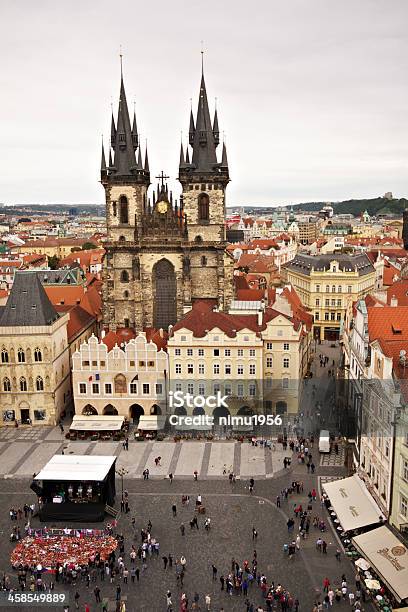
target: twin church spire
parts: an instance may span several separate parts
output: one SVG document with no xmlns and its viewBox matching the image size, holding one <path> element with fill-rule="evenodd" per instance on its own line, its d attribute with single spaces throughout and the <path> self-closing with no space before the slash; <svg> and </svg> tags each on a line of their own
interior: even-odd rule
<svg viewBox="0 0 408 612">
<path fill-rule="evenodd" d="M 212 122 L 211 119 L 203 70 L 202 72 L 198 105 L 195 122 L 192 110 L 190 111 L 189 142 L 185 150 L 181 144 L 179 171 L 181 180 L 188 174 L 191 178 L 195 176 L 220 174 L 228 181 L 228 165 L 225 141 L 223 144 L 220 163 L 218 159 L 216 150 L 220 142 L 220 137 L 217 108 Z M 127 179 L 150 183 L 150 176 L 147 146 L 143 162 L 135 112 L 131 124 L 125 91 L 123 75 L 121 70 L 121 80 L 118 113 L 116 124 L 112 111 L 109 161 L 107 166 L 104 147 L 102 143 L 101 168 L 101 178 L 102 182 L 107 180 L 120 181 Z M 191 156 L 188 148 L 191 147 Z"/>
<path fill-rule="evenodd" d="M 102 144 L 101 171 L 101 180 L 104 181 L 108 178 L 114 180 L 135 179 L 139 182 L 150 182 L 150 177 L 147 147 L 145 151 L 144 162 L 142 160 L 142 154 L 135 112 L 134 112 L 132 124 L 131 124 L 124 83 L 123 74 L 121 74 L 121 81 L 117 120 L 116 124 L 112 110 L 111 125 L 111 129 L 109 153 L 109 163 L 107 167 L 104 147 Z"/>
</svg>

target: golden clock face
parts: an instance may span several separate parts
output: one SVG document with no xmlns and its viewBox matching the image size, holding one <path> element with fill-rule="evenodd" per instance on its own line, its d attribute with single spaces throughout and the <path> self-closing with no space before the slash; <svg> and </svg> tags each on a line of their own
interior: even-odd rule
<svg viewBox="0 0 408 612">
<path fill-rule="evenodd" d="M 167 211 L 168 206 L 167 202 L 163 201 L 162 201 L 158 203 L 157 208 L 158 212 L 161 214 L 165 214 Z"/>
</svg>

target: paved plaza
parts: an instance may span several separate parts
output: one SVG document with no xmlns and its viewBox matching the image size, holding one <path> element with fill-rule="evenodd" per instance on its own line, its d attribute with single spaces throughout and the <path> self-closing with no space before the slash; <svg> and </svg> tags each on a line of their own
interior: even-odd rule
<svg viewBox="0 0 408 612">
<path fill-rule="evenodd" d="M 315 601 L 322 601 L 323 579 L 328 577 L 333 585 L 340 585 L 341 574 L 345 573 L 351 587 L 354 574 L 353 566 L 342 554 L 340 563 L 334 555 L 340 544 L 330 526 L 324 537 L 327 543 L 327 556 L 317 552 L 315 543 L 321 532 L 312 527 L 308 538 L 301 541 L 300 549 L 291 561 L 284 552 L 284 545 L 296 537 L 297 524 L 294 534 L 288 534 L 286 523 L 288 517 L 293 517 L 293 508 L 300 503 L 306 508 L 308 492 L 315 488 L 320 491 L 323 482 L 345 475 L 341 453 L 337 456 L 330 454 L 320 460 L 316 443 L 312 451 L 316 466 L 316 474 L 308 473 L 304 464 L 298 463 L 294 455 L 290 469 L 283 468 L 283 458 L 291 453 L 278 444 L 272 449 L 231 440 L 217 441 L 194 440 L 153 442 L 130 441 L 127 452 L 119 442 L 67 441 L 58 428 L 0 429 L 0 476 L 3 482 L 0 492 L 1 508 L 0 531 L 3 553 L 0 557 L 0 570 L 10 576 L 12 584 L 16 584 L 15 574 L 10 570 L 9 557 L 14 544 L 8 540 L 13 524 L 9 518 L 9 507 L 17 508 L 37 500 L 29 487 L 32 474 L 39 471 L 54 453 L 85 455 L 116 454 L 117 466 L 126 468 L 123 486 L 129 491 L 130 514 L 119 514 L 117 531 L 125 536 L 125 564 L 130 568 L 129 550 L 132 544 L 140 545 L 140 530 L 152 521 L 152 534 L 160 543 L 160 555 L 148 559 L 146 571 L 141 571 L 139 582 L 125 584 L 122 578 L 116 577 L 113 584 L 99 577 L 87 587 L 85 581 L 78 581 L 76 586 L 62 586 L 71 596 L 70 612 L 75 609 L 73 598 L 76 589 L 80 594 L 80 611 L 89 603 L 91 612 L 101 611 L 101 605 L 96 603 L 93 588 L 100 586 L 102 597 L 109 600 L 109 612 L 114 611 L 116 586 L 120 585 L 127 612 L 166 612 L 166 591 L 170 588 L 173 598 L 173 611 L 178 610 L 180 594 L 185 591 L 191 602 L 195 592 L 199 594 L 200 611 L 206 609 L 204 601 L 206 594 L 211 595 L 211 611 L 245 611 L 244 597 L 235 594 L 231 597 L 221 590 L 219 576 L 230 573 L 232 558 L 242 565 L 245 560 L 252 561 L 254 548 L 257 552 L 259 571 L 276 584 L 282 583 L 300 603 L 300 610 L 311 612 Z M 188 559 L 182 592 L 177 582 L 174 566 L 165 570 L 161 556 L 170 554 L 174 561 L 182 555 Z M 189 524 L 194 514 L 194 502 L 198 494 L 202 495 L 207 517 L 211 518 L 211 531 L 204 530 L 204 516 L 199 516 L 199 529 L 191 529 Z M 277 507 L 277 495 L 294 480 L 303 481 L 303 493 L 291 495 Z M 319 389 L 328 398 L 332 381 L 326 379 L 323 369 L 318 368 Z M 249 599 L 255 606 L 262 603 L 262 595 L 256 584 L 249 589 Z M 329 522 L 326 511 L 317 499 L 313 504 L 312 514 Z M 313 416 L 313 404 L 310 386 L 303 402 L 306 412 Z M 192 502 L 187 506 L 182 506 L 181 495 L 189 495 Z M 146 467 L 150 469 L 150 480 L 144 481 L 141 474 Z M 228 474 L 231 470 L 238 477 L 235 484 L 229 483 Z M 255 478 L 255 488 L 251 496 L 248 485 L 251 477 Z M 118 478 L 116 507 L 119 507 L 121 482 Z M 217 580 L 212 579 L 212 563 L 218 568 Z M 335 607 L 345 611 L 349 606 L 342 602 Z M 136 538 L 131 525 L 132 516 L 136 521 Z M 253 526 L 259 531 L 256 541 L 252 536 Z M 172 504 L 177 506 L 177 517 L 172 514 Z M 181 522 L 186 526 L 185 536 L 180 531 Z M 155 466 L 154 458 L 161 456 L 160 465 Z M 41 526 L 35 516 L 31 526 Z M 172 484 L 167 477 L 170 472 L 175 476 Z M 195 470 L 199 473 L 197 482 L 192 478 Z M 25 519 L 19 522 L 23 531 Z"/>
<path fill-rule="evenodd" d="M 141 574 L 139 583 L 124 584 L 122 579 L 116 579 L 114 584 L 96 579 L 103 595 L 110 600 L 110 610 L 115 610 L 115 597 L 116 583 L 120 583 L 128 611 L 166 611 L 165 593 L 168 588 L 173 592 L 174 609 L 178 610 L 178 601 L 181 591 L 178 587 L 174 568 L 164 571 L 162 557 L 170 553 L 174 560 L 182 555 L 188 559 L 183 590 L 191 599 L 195 592 L 199 592 L 202 611 L 205 594 L 210 593 L 212 600 L 212 610 L 245 611 L 244 598 L 236 595 L 229 597 L 220 588 L 219 580 L 212 581 L 211 563 L 217 567 L 219 576 L 229 574 L 232 557 L 242 564 L 245 559 L 252 560 L 254 547 L 257 551 L 259 568 L 268 578 L 281 583 L 300 601 L 302 610 L 311 610 L 316 597 L 321 598 L 322 582 L 327 575 L 333 583 L 338 584 L 342 573 L 346 573 L 352 585 L 353 569 L 347 558 L 336 562 L 335 553 L 338 543 L 332 530 L 327 531 L 328 554 L 323 556 L 316 551 L 315 541 L 321 532 L 312 530 L 308 539 L 302 540 L 300 552 L 291 561 L 283 551 L 283 545 L 295 537 L 287 533 L 286 519 L 293 514 L 293 504 L 306 503 L 307 492 L 318 485 L 318 474 L 308 474 L 305 466 L 293 462 L 291 468 L 273 478 L 256 480 L 253 495 L 248 492 L 248 480 L 243 478 L 231 486 L 227 477 L 212 479 L 175 478 L 173 484 L 161 478 L 145 481 L 126 477 L 124 483 L 129 492 L 130 513 L 119 515 L 118 532 L 125 535 L 125 562 L 129 565 L 129 552 L 131 544 L 140 542 L 139 530 L 151 520 L 153 526 L 152 534 L 160 543 L 160 557 L 148 559 L 146 571 Z M 0 569 L 11 574 L 8 559 L 14 545 L 8 541 L 12 525 L 8 515 L 9 506 L 19 507 L 36 499 L 29 489 L 29 479 L 22 477 L 4 481 L 0 496 L 3 511 L 0 516 L 0 527 L 4 548 L 0 563 Z M 202 495 L 207 517 L 211 517 L 212 527 L 209 533 L 203 529 L 204 517 L 199 517 L 199 530 L 190 530 L 189 522 L 194 514 L 194 502 L 198 493 Z M 87 589 L 85 581 L 79 581 L 76 586 L 68 588 L 72 598 L 77 588 L 81 596 L 81 610 L 87 602 L 92 612 L 100 610 L 93 594 L 94 583 Z M 295 479 L 304 482 L 304 493 L 293 495 L 278 508 L 275 497 Z M 252 586 L 249 595 L 252 603 L 261 603 L 262 599 L 258 586 Z M 316 500 L 313 513 L 328 519 L 326 512 Z M 135 517 L 137 526 L 137 539 L 133 539 L 130 517 Z M 191 495 L 190 506 L 181 506 L 181 494 Z M 254 525 L 260 534 L 255 542 L 251 537 Z M 177 505 L 177 517 L 172 517 L 172 503 Z M 186 528 L 185 536 L 181 536 L 180 525 L 183 521 Z M 34 517 L 31 525 L 38 526 L 38 520 Z M 337 608 L 346 610 L 346 604 L 339 604 Z M 187 443 L 178 447 L 186 448 L 190 451 Z M 120 480 L 116 484 L 120 495 Z"/>
<path fill-rule="evenodd" d="M 261 446 L 252 446 L 250 442 L 226 441 L 207 442 L 198 440 L 175 442 L 171 440 L 160 442 L 144 442 L 129 441 L 129 450 L 125 451 L 120 442 L 109 442 L 67 441 L 57 427 L 48 431 L 38 430 L 37 438 L 27 438 L 24 431 L 17 430 L 0 431 L 0 478 L 25 478 L 39 471 L 55 453 L 61 453 L 79 455 L 114 455 L 118 456 L 117 467 L 124 467 L 132 478 L 141 478 L 145 468 L 149 469 L 151 479 L 163 479 L 171 472 L 177 478 L 191 478 L 195 470 L 201 478 L 215 479 L 225 477 L 225 473 L 234 472 L 238 478 L 270 478 L 283 469 L 283 458 L 289 454 L 283 451 L 282 445 L 276 443 L 272 449 Z M 161 456 L 160 464 L 156 466 L 154 459 Z"/>
</svg>

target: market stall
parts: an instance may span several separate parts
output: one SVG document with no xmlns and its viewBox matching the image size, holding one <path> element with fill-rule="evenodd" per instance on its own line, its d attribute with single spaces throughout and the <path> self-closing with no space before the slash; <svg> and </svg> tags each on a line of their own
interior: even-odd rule
<svg viewBox="0 0 408 612">
<path fill-rule="evenodd" d="M 138 437 L 152 438 L 156 436 L 158 431 L 162 431 L 165 427 L 166 417 L 163 415 L 141 415 L 139 421 L 137 429 L 138 429 Z"/>
<path fill-rule="evenodd" d="M 329 510 L 339 532 L 346 532 L 382 522 L 383 516 L 380 509 L 367 490 L 365 485 L 358 475 L 354 474 L 353 476 L 335 481 L 328 482 L 323 484 L 323 488 L 330 500 L 330 506 Z"/>
<path fill-rule="evenodd" d="M 399 603 L 403 602 L 407 604 L 408 596 L 408 551 L 406 547 L 394 534 L 388 526 L 382 526 L 378 528 L 357 536 L 352 539 L 353 544 L 360 553 L 369 563 L 371 567 L 365 574 L 365 582 L 368 589 L 379 591 L 381 590 L 381 583 L 377 590 L 377 583 L 382 581 L 386 587 Z M 383 597 L 381 594 L 375 597 Z"/>
<path fill-rule="evenodd" d="M 55 455 L 43 468 L 33 481 L 30 488 L 41 498 L 40 521 L 60 520 L 67 521 L 100 521 L 104 519 L 106 505 L 113 505 L 115 500 L 115 470 L 116 456 L 91 456 Z"/>
<path fill-rule="evenodd" d="M 78 438 L 83 439 L 90 438 L 95 440 L 102 439 L 120 438 L 126 433 L 128 424 L 124 416 L 114 415 L 74 415 L 73 420 L 66 437 L 72 439 Z"/>
</svg>

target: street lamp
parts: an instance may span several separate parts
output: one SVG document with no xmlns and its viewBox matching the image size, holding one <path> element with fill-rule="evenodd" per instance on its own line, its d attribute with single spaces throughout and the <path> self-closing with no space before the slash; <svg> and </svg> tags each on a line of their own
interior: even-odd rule
<svg viewBox="0 0 408 612">
<path fill-rule="evenodd" d="M 121 496 L 123 500 L 124 494 L 124 484 L 123 480 L 125 475 L 129 473 L 129 470 L 128 470 L 123 467 L 116 469 L 116 474 L 120 476 L 121 478 Z"/>
</svg>

